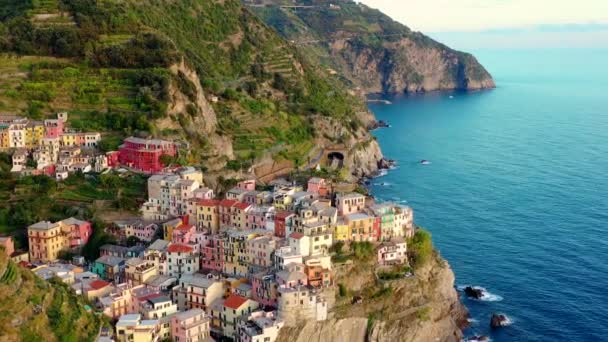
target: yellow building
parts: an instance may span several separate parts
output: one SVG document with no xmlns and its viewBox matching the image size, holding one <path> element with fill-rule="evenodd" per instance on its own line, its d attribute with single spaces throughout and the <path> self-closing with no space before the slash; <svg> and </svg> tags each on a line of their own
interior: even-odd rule
<svg viewBox="0 0 608 342">
<path fill-rule="evenodd" d="M 158 269 L 153 261 L 145 260 L 138 258 L 131 258 L 126 261 L 125 274 L 126 280 L 134 286 L 140 285 L 144 283 L 149 279 L 157 275 L 158 273 Z"/>
<path fill-rule="evenodd" d="M 196 211 L 196 223 L 199 228 L 207 229 L 214 234 L 218 232 L 220 227 L 219 222 L 219 200 L 201 200 L 194 203 L 194 207 Z"/>
<path fill-rule="evenodd" d="M 374 217 L 364 214 L 360 213 L 345 215 L 345 221 L 348 225 L 349 229 L 349 239 L 353 241 L 369 241 L 373 240 L 373 233 Z"/>
<path fill-rule="evenodd" d="M 36 147 L 40 145 L 41 141 L 44 137 L 44 132 L 45 132 L 43 123 L 39 122 L 29 122 L 25 128 L 25 147 L 31 149 Z"/>
<path fill-rule="evenodd" d="M 9 138 L 8 126 L 6 125 L 0 125 L 0 148 L 3 149 L 7 149 L 10 147 Z"/>
<path fill-rule="evenodd" d="M 60 222 L 53 223 L 46 221 L 42 221 L 28 227 L 28 236 L 30 261 L 41 261 L 45 262 L 57 260 L 59 252 L 65 249 L 69 248 L 70 243 L 69 234 L 63 231 Z"/>
<path fill-rule="evenodd" d="M 248 231 L 231 231 L 224 245 L 224 273 L 226 273 L 235 276 L 246 276 L 248 272 L 248 256 L 246 248 L 246 242 L 249 240 L 261 235 L 259 232 L 250 230 Z"/>
<path fill-rule="evenodd" d="M 183 222 L 181 218 L 177 218 L 171 220 L 164 223 L 163 224 L 163 234 L 164 240 L 171 241 L 172 239 L 173 231 L 176 227 L 181 226 Z"/>
<path fill-rule="evenodd" d="M 334 233 L 334 240 L 337 241 L 346 241 L 350 240 L 350 232 L 348 224 L 346 224 L 343 220 L 339 220 L 336 224 L 335 226 Z"/>
</svg>

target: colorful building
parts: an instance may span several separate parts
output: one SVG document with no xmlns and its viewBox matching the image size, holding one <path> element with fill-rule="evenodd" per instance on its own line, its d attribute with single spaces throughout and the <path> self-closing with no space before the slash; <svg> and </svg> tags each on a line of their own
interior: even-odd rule
<svg viewBox="0 0 608 342">
<path fill-rule="evenodd" d="M 197 308 L 209 313 L 209 305 L 217 299 L 221 299 L 225 295 L 223 283 L 217 280 L 213 279 L 201 274 L 194 274 L 190 275 L 185 275 L 180 278 L 178 286 L 175 286 L 172 290 L 173 297 L 180 311 Z"/>
<path fill-rule="evenodd" d="M 221 326 L 223 333 L 223 335 L 234 339 L 237 334 L 237 327 L 238 321 L 242 316 L 251 314 L 259 305 L 256 301 L 240 296 L 233 294 L 226 298 L 223 304 L 223 312 L 221 316 Z"/>
<path fill-rule="evenodd" d="M 210 270 L 220 272 L 222 272 L 224 268 L 224 258 L 225 260 L 224 251 L 224 238 L 220 236 L 216 235 L 208 235 L 206 243 L 203 246 L 201 250 L 201 268 L 205 270 Z"/>
<path fill-rule="evenodd" d="M 171 243 L 167 249 L 167 275 L 173 276 L 179 278 L 183 275 L 197 273 L 200 267 L 199 260 L 199 255 L 193 246 L 187 244 Z"/>
<path fill-rule="evenodd" d="M 276 317 L 276 312 L 260 310 L 256 310 L 239 322 L 238 327 L 238 335 L 237 340 L 241 342 L 275 342 L 278 337 L 280 329 L 284 326 L 284 322 Z"/>
<path fill-rule="evenodd" d="M 352 241 L 374 241 L 374 230 L 375 218 L 366 214 L 362 213 L 356 213 L 354 214 L 350 214 L 345 216 L 345 221 L 349 228 L 349 239 Z"/>
<path fill-rule="evenodd" d="M 407 246 L 406 242 L 402 239 L 398 238 L 388 242 L 384 242 L 377 251 L 378 263 L 382 265 L 387 265 L 402 264 L 407 261 Z"/>
<path fill-rule="evenodd" d="M 210 319 L 202 309 L 192 309 L 187 311 L 181 312 L 171 317 L 171 336 L 174 342 L 201 342 L 208 341 L 210 336 Z"/>
<path fill-rule="evenodd" d="M 346 194 L 341 194 L 337 195 L 336 200 L 336 205 L 339 215 L 343 216 L 348 215 L 355 213 L 361 212 L 365 207 L 365 202 L 366 198 L 364 195 L 357 193 L 348 193 Z"/>
<path fill-rule="evenodd" d="M 156 139 L 144 139 L 131 137 L 124 140 L 124 142 L 119 149 L 120 154 L 119 159 L 120 163 L 125 166 L 133 169 L 139 171 L 150 173 L 160 172 L 164 167 L 161 161 L 161 156 L 165 155 L 173 157 L 177 152 L 176 145 L 172 142 Z"/>
<path fill-rule="evenodd" d="M 293 228 L 293 223 L 295 218 L 295 214 L 291 212 L 285 211 L 278 211 L 274 217 L 274 232 L 276 237 L 284 238 L 292 232 Z"/>
<path fill-rule="evenodd" d="M 74 218 L 71 218 L 53 223 L 46 221 L 39 222 L 28 227 L 28 238 L 30 257 L 30 261 L 42 261 L 46 262 L 56 260 L 60 251 L 84 246 L 92 234 L 91 224 L 86 221 L 78 220 Z"/>
<path fill-rule="evenodd" d="M 0 247 L 4 248 L 3 249 L 3 251 L 9 258 L 15 251 L 14 244 L 13 240 L 11 236 L 6 236 L 4 237 L 0 237 Z"/>
<path fill-rule="evenodd" d="M 97 258 L 90 271 L 96 274 L 101 278 L 105 280 L 117 283 L 124 281 L 125 259 L 118 257 L 105 255 Z"/>
</svg>

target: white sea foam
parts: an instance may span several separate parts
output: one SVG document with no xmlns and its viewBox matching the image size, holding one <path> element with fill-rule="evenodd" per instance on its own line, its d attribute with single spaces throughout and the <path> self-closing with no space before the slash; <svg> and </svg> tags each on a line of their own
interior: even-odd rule
<svg viewBox="0 0 608 342">
<path fill-rule="evenodd" d="M 461 342 L 490 342 L 493 340 L 486 336 L 471 336 L 473 337 L 468 337 L 462 340 Z"/>
<path fill-rule="evenodd" d="M 460 291 L 464 291 L 466 287 L 470 286 L 474 289 L 481 290 L 482 294 L 481 298 L 477 299 L 468 297 L 470 298 L 468 299 L 474 300 L 492 302 L 502 301 L 503 297 L 499 295 L 491 293 L 486 289 L 484 287 L 478 286 L 464 285 L 460 285 L 456 288 Z"/>
<path fill-rule="evenodd" d="M 387 175 L 388 173 L 388 171 L 386 169 L 382 169 L 378 171 L 380 172 L 375 176 L 373 177 L 375 178 L 379 178 Z"/>
</svg>

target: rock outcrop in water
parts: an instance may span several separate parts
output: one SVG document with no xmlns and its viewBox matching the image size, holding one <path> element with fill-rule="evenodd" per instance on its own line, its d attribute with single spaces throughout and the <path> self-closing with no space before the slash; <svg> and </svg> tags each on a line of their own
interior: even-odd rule
<svg viewBox="0 0 608 342">
<path fill-rule="evenodd" d="M 510 322 L 507 316 L 503 314 L 498 314 L 494 313 L 491 318 L 490 323 L 490 328 L 495 329 L 507 326 L 511 323 Z"/>
<path fill-rule="evenodd" d="M 470 286 L 467 286 L 464 290 L 465 295 L 470 298 L 476 299 L 480 299 L 483 297 L 484 293 L 485 292 L 481 289 Z"/>
</svg>

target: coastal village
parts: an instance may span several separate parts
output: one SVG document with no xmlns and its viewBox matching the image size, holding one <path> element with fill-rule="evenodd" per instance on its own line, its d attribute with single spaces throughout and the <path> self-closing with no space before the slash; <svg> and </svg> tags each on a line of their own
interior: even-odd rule
<svg viewBox="0 0 608 342">
<path fill-rule="evenodd" d="M 16 251 L 11 236 L 0 237 L 0 245 L 13 262 L 32 271 L 44 280 L 58 279 L 91 304 L 87 309 L 107 317 L 113 329 L 103 328 L 96 339 L 100 341 L 199 341 L 222 340 L 261 342 L 275 342 L 282 327 L 296 326 L 305 322 L 327 320 L 340 287 L 335 278 L 335 256 L 344 249 L 362 244 L 373 247 L 373 257 L 378 268 L 408 265 L 406 241 L 414 236 L 415 228 L 412 208 L 398 204 L 377 202 L 364 194 L 341 188 L 330 179 L 312 176 L 302 183 L 281 178 L 262 184 L 254 179 L 242 179 L 220 196 L 206 184 L 203 170 L 190 166 L 165 167 L 164 158 L 177 156 L 177 143 L 156 139 L 126 138 L 117 151 L 100 152 L 98 145 L 102 135 L 98 132 L 72 132 L 67 127 L 67 113 L 59 113 L 56 119 L 39 122 L 13 116 L 0 116 L 0 149 L 12 153 L 13 172 L 19 175 L 46 175 L 62 182 L 73 173 L 104 173 L 119 169 L 145 174 L 147 178 L 147 200 L 141 206 L 139 215 L 115 221 L 104 228 L 119 242 L 101 246 L 97 260 L 86 260 L 80 253 L 94 232 L 92 222 L 70 217 L 55 222 L 43 221 L 22 228 L 27 230 L 28 250 Z M 75 256 L 69 260 L 59 260 L 66 251 Z"/>
</svg>

